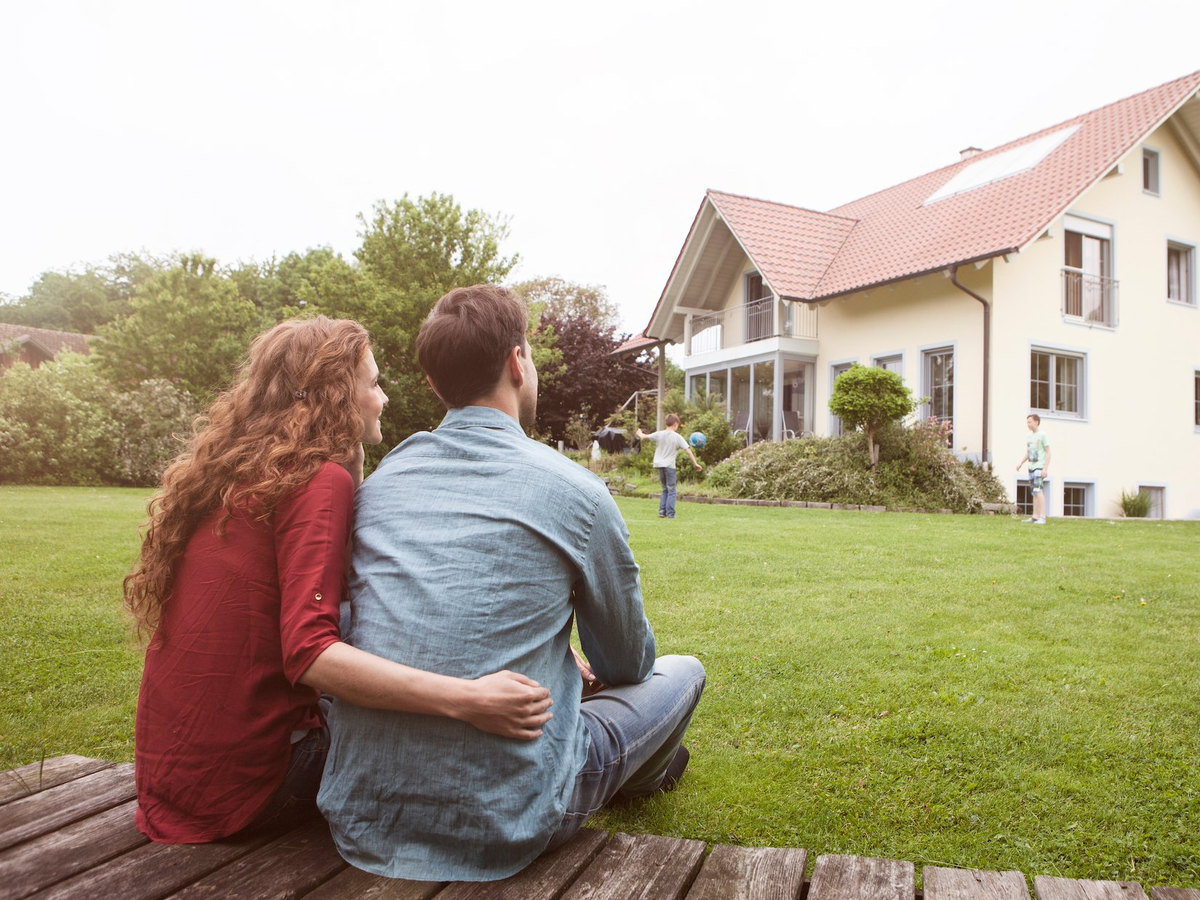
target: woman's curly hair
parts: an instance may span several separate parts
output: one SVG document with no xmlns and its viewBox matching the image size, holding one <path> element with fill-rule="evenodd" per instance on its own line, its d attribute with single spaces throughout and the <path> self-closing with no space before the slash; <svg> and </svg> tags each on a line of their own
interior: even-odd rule
<svg viewBox="0 0 1200 900">
<path fill-rule="evenodd" d="M 369 335 L 357 322 L 319 317 L 284 321 L 257 337 L 233 382 L 194 423 L 194 433 L 187 447 L 165 470 L 161 488 L 150 501 L 140 558 L 123 582 L 125 605 L 133 615 L 143 636 L 153 633 L 170 598 L 174 573 L 197 525 L 217 508 L 225 510 L 215 526 L 219 535 L 235 510 L 253 511 L 255 518 L 268 520 L 282 496 L 311 479 L 324 461 L 348 463 L 362 434 L 363 422 L 356 401 L 358 368 L 370 348 Z"/>
</svg>

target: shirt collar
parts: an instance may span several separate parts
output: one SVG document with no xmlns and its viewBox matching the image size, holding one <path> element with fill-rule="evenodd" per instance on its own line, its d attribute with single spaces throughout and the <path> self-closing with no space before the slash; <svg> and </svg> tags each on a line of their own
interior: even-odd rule
<svg viewBox="0 0 1200 900">
<path fill-rule="evenodd" d="M 518 422 L 506 413 L 492 407 L 468 406 L 449 410 L 437 429 L 479 427 L 509 430 L 525 438 L 525 432 Z"/>
</svg>

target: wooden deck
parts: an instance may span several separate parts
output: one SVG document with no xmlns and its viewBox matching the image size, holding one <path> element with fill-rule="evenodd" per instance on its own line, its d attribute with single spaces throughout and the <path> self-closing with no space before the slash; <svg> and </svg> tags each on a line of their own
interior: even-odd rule
<svg viewBox="0 0 1200 900">
<path fill-rule="evenodd" d="M 149 843 L 134 826 L 135 791 L 132 766 L 66 755 L 0 774 L 0 898 L 112 898 L 116 900 L 214 897 L 405 900 L 556 900 L 660 900 L 749 900 L 916 900 L 914 865 L 908 862 L 835 855 L 818 855 L 810 882 L 804 879 L 809 855 L 805 849 L 751 848 L 717 845 L 710 852 L 703 841 L 583 830 L 573 841 L 506 881 L 491 883 L 436 883 L 388 880 L 348 867 L 335 850 L 323 820 L 286 832 L 266 833 L 204 845 L 166 845 Z M 989 872 L 927 867 L 922 872 L 924 900 L 1030 900 L 1026 876 L 1018 872 Z M 1129 882 L 1082 881 L 1040 876 L 1032 881 L 1037 900 L 1148 900 L 1141 885 Z M 1149 891 L 1149 900 L 1200 900 L 1200 890 L 1156 888 Z"/>
</svg>

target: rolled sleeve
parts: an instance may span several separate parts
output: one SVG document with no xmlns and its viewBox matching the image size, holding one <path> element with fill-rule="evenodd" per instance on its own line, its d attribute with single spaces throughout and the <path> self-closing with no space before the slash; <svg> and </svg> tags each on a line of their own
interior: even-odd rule
<svg viewBox="0 0 1200 900">
<path fill-rule="evenodd" d="M 280 594 L 280 634 L 284 675 L 294 685 L 325 648 L 339 641 L 339 607 L 345 575 L 346 550 L 352 521 L 354 485 L 348 471 L 333 463 L 325 463 L 309 482 L 283 499 L 275 509 L 275 546 Z"/>
<path fill-rule="evenodd" d="M 644 610 L 639 578 L 639 571 L 628 542 L 628 531 L 615 503 L 605 492 L 600 501 L 584 558 L 582 577 L 575 589 L 575 604 L 581 644 L 595 675 L 604 683 L 611 685 L 639 683 L 650 677 L 655 659 L 655 637 Z"/>
</svg>

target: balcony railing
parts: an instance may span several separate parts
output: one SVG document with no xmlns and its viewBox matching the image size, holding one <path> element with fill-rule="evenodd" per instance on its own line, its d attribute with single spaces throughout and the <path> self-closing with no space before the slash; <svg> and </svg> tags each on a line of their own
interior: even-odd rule
<svg viewBox="0 0 1200 900">
<path fill-rule="evenodd" d="M 693 317 L 688 355 L 697 355 L 775 337 L 817 338 L 817 309 L 809 304 L 783 303 L 783 316 L 778 315 L 778 302 L 773 298 L 767 298 L 709 315 Z"/>
<path fill-rule="evenodd" d="M 1118 282 L 1112 278 L 1084 272 L 1072 267 L 1064 267 L 1062 271 L 1062 311 L 1064 316 L 1081 320 L 1087 324 L 1108 327 L 1117 327 L 1117 308 Z"/>
</svg>

